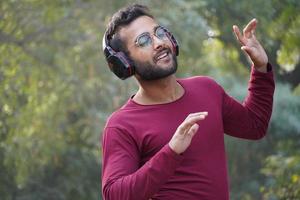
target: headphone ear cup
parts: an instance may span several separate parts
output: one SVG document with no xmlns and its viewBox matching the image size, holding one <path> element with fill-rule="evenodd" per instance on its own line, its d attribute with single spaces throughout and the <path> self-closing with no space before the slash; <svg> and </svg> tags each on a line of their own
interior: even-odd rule
<svg viewBox="0 0 300 200">
<path fill-rule="evenodd" d="M 172 33 L 167 29 L 163 27 L 167 33 L 167 35 L 172 44 L 174 50 L 177 57 L 179 54 L 179 46 L 177 41 Z"/>
<path fill-rule="evenodd" d="M 134 68 L 132 64 L 132 63 L 123 52 L 115 52 L 115 53 L 107 58 L 108 63 L 111 71 L 121 79 L 123 80 L 133 75 L 134 73 Z"/>
<path fill-rule="evenodd" d="M 168 33 L 170 34 L 170 39 L 172 43 L 173 47 L 175 49 L 175 53 L 177 57 L 179 54 L 179 46 L 177 41 L 172 33 Z"/>
<path fill-rule="evenodd" d="M 123 80 L 133 75 L 135 72 L 133 64 L 133 62 L 122 52 L 121 51 L 117 52 L 109 45 L 109 41 L 108 36 L 106 31 L 105 33 L 102 40 L 102 47 L 104 55 L 108 63 L 110 70 L 121 79 Z"/>
</svg>

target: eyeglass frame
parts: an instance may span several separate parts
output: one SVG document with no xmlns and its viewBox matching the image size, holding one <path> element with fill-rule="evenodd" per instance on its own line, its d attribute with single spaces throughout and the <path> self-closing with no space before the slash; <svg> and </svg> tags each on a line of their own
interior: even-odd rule
<svg viewBox="0 0 300 200">
<path fill-rule="evenodd" d="M 168 33 L 167 29 L 160 25 L 159 25 L 154 28 L 154 34 L 148 33 L 150 32 L 145 32 L 141 34 L 138 36 L 137 37 L 134 42 L 135 46 L 143 48 L 145 48 L 151 45 L 152 43 L 153 45 L 153 39 L 154 41 L 153 36 L 154 36 L 159 39 L 162 40 L 166 40 L 170 37 L 168 36 L 169 32 Z M 138 42 L 141 37 L 145 36 L 149 36 L 147 37 L 151 39 L 151 42 L 150 43 L 143 46 L 144 45 L 138 44 L 140 43 Z M 164 31 L 164 35 L 165 36 L 161 37 L 157 35 L 157 31 L 158 29 L 162 29 Z"/>
</svg>

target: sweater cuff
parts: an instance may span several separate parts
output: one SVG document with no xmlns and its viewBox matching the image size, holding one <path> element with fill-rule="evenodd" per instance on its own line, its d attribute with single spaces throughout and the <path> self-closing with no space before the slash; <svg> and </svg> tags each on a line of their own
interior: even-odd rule
<svg viewBox="0 0 300 200">
<path fill-rule="evenodd" d="M 267 63 L 267 72 L 261 72 L 257 70 L 254 66 L 253 64 L 252 67 L 251 65 L 252 73 L 259 74 L 269 74 L 273 72 L 273 68 L 271 64 L 269 63 Z"/>
<path fill-rule="evenodd" d="M 273 80 L 274 78 L 273 71 L 272 67 L 273 68 L 271 64 L 269 62 L 267 65 L 267 72 L 261 72 L 255 69 L 253 65 L 252 64 L 251 71 L 251 75 L 250 82 L 251 82 L 256 79 L 270 80 L 275 81 Z"/>
<path fill-rule="evenodd" d="M 167 144 L 163 147 L 162 151 L 166 153 L 168 155 L 174 160 L 178 162 L 178 163 L 182 161 L 184 157 L 182 154 L 178 154 L 170 148 L 169 144 Z"/>
<path fill-rule="evenodd" d="M 249 83 L 250 83 L 249 88 L 249 89 L 258 88 L 256 87 L 263 88 L 269 88 L 267 89 L 271 91 L 269 92 L 273 92 L 275 87 L 274 76 L 272 68 L 272 66 L 269 62 L 267 66 L 270 70 L 271 71 L 265 72 L 261 72 L 255 69 L 254 66 L 252 66 L 250 78 Z"/>
</svg>

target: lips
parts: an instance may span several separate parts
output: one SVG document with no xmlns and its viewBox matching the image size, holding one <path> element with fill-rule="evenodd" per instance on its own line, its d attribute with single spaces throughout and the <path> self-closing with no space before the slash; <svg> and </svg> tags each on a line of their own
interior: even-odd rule
<svg viewBox="0 0 300 200">
<path fill-rule="evenodd" d="M 170 51 L 167 49 L 163 49 L 165 50 L 162 50 L 155 55 L 154 57 L 154 61 L 157 62 L 162 59 L 163 59 L 169 55 Z"/>
</svg>

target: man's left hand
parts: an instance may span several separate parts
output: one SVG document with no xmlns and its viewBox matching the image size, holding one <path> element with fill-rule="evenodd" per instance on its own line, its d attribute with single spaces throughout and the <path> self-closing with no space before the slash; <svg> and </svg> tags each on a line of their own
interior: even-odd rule
<svg viewBox="0 0 300 200">
<path fill-rule="evenodd" d="M 241 48 L 250 58 L 253 63 L 254 67 L 259 71 L 263 72 L 267 72 L 267 69 L 268 57 L 264 49 L 256 38 L 255 35 L 255 31 L 257 23 L 257 19 L 252 19 L 243 30 L 243 34 L 241 34 L 239 28 L 235 25 L 233 26 L 233 30 L 236 36 L 237 40 L 241 43 L 242 47 Z"/>
</svg>

